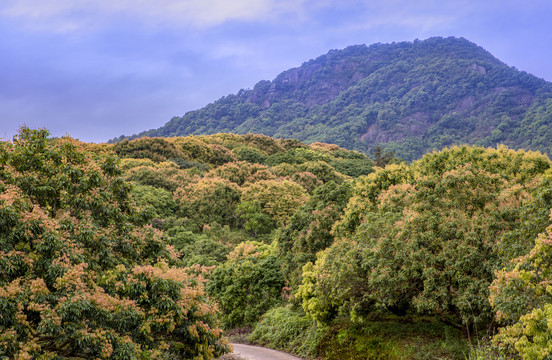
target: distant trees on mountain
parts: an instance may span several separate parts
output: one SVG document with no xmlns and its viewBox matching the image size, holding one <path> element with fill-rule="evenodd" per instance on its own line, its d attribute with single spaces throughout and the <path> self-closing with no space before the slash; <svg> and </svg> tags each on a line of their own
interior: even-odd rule
<svg viewBox="0 0 552 360">
<path fill-rule="evenodd" d="M 552 135 L 550 134 L 552 85 L 543 80 L 505 65 L 483 49 L 462 38 L 432 38 L 422 41 L 349 47 L 343 50 L 333 50 L 296 68 L 285 71 L 271 81 L 260 81 L 252 90 L 241 90 L 238 94 L 226 96 L 203 108 L 172 119 L 165 126 L 129 137 L 154 136 L 181 136 L 227 132 L 242 134 L 249 133 L 260 133 L 279 138 L 296 138 L 308 143 L 318 142 L 333 143 L 346 148 L 371 153 L 379 146 L 385 151 L 390 150 L 398 157 L 409 161 L 420 158 L 426 152 L 457 144 L 472 144 L 482 146 L 505 144 L 513 148 L 523 148 L 551 154 Z"/>
</svg>

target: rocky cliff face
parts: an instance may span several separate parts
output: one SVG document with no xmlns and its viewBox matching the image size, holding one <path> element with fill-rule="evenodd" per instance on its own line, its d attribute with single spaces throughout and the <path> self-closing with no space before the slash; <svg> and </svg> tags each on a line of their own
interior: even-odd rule
<svg viewBox="0 0 552 360">
<path fill-rule="evenodd" d="M 363 58 L 349 58 L 344 53 L 335 51 L 304 64 L 300 67 L 285 71 L 272 81 L 261 81 L 251 90 L 244 93 L 244 100 L 257 104 L 266 109 L 274 102 L 292 99 L 303 104 L 308 107 L 315 105 L 322 105 L 336 98 L 339 94 L 357 83 L 368 75 L 366 63 L 369 59 Z M 366 53 L 368 49 L 365 45 L 348 47 L 346 52 L 353 52 Z"/>
</svg>

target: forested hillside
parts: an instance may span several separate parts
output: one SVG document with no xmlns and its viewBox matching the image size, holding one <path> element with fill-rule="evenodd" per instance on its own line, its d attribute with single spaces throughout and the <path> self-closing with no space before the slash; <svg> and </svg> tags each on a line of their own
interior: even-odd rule
<svg viewBox="0 0 552 360">
<path fill-rule="evenodd" d="M 548 359 L 552 354 L 552 260 L 552 162 L 542 153 L 519 150 L 462 146 L 435 151 L 410 164 L 390 158 L 378 158 L 377 166 L 364 154 L 323 143 L 306 144 L 297 140 L 275 139 L 262 135 L 220 134 L 164 138 L 143 138 L 111 144 L 85 144 L 69 138 L 49 139 L 45 130 L 23 129 L 13 140 L 0 143 L 0 357 L 56 359 L 213 359 L 228 351 L 227 336 L 281 349 L 309 358 L 329 359 Z"/>
<path fill-rule="evenodd" d="M 226 96 L 203 108 L 172 119 L 165 126 L 129 137 L 154 136 L 186 136 L 190 134 L 211 134 L 220 132 L 265 134 L 277 138 L 295 138 L 308 143 L 319 142 L 334 143 L 348 149 L 370 152 L 378 145 L 394 151 L 397 156 L 409 161 L 419 158 L 428 151 L 456 144 L 472 144 L 486 146 L 505 144 L 512 148 L 538 150 L 548 154 L 552 153 L 552 85 L 541 79 L 507 66 L 480 47 L 462 38 L 432 38 L 422 41 L 354 46 L 341 50 L 333 50 L 296 68 L 285 71 L 271 81 L 261 81 L 251 89 Z M 121 141 L 124 136 L 112 141 Z"/>
</svg>

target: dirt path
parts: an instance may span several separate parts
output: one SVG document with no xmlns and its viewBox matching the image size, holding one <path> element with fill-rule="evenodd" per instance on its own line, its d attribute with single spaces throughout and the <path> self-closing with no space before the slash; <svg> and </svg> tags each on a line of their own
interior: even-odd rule
<svg viewBox="0 0 552 360">
<path fill-rule="evenodd" d="M 234 349 L 233 354 L 244 360 L 301 360 L 301 358 L 296 357 L 283 352 L 278 351 L 261 347 L 233 343 Z"/>
</svg>

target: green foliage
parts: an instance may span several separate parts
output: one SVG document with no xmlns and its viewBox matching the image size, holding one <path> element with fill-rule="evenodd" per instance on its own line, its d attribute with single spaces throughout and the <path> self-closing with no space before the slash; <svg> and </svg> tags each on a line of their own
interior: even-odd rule
<svg viewBox="0 0 552 360">
<path fill-rule="evenodd" d="M 274 139 L 256 135 L 219 134 L 165 140 L 184 156 L 171 161 L 127 158 L 123 160 L 124 177 L 134 182 L 133 199 L 150 212 L 134 216 L 137 227 L 153 215 L 156 228 L 168 229 L 168 241 L 175 249 L 170 264 L 216 266 L 210 276 L 209 293 L 218 300 L 225 327 L 253 326 L 264 312 L 289 300 L 296 304 L 299 299 L 307 316 L 288 307 L 276 307 L 262 317 L 250 339 L 300 354 L 333 358 L 427 359 L 432 358 L 461 358 L 468 350 L 450 325 L 470 334 L 493 327 L 497 318 L 504 326 L 490 344 L 474 347 L 468 356 L 474 359 L 508 358 L 545 359 L 548 355 L 551 293 L 547 287 L 549 258 L 547 225 L 552 204 L 552 172 L 549 160 L 542 154 L 511 150 L 501 145 L 496 149 L 460 146 L 429 154 L 410 165 L 392 160 L 390 164 L 374 169 L 374 163 L 364 155 L 333 145 Z M 62 208 L 64 192 L 36 186 L 36 180 L 27 178 L 19 184 L 35 189 L 30 194 L 45 209 Z M 90 264 L 118 264 L 104 249 L 105 240 L 96 244 L 88 240 Z M 27 271 L 30 265 L 17 256 L 5 256 L 1 265 L 9 269 L 12 281 Z M 459 130 L 470 124 L 455 114 L 442 118 L 447 127 Z M 390 126 L 397 113 L 382 108 L 375 118 Z M 110 158 L 110 146 L 93 150 L 98 158 Z M 387 148 L 375 154 L 376 165 L 385 165 Z M 442 320 L 409 320 L 414 313 L 429 315 Z M 402 146 L 413 152 L 423 149 L 415 141 Z M 253 238 L 265 242 L 276 238 L 276 244 L 246 243 Z M 127 212 L 134 213 L 134 202 L 125 199 Z M 28 161 L 17 160 L 23 170 L 29 171 Z M 388 321 L 377 318 L 391 313 L 398 315 Z M 149 152 L 162 153 L 153 142 Z M 513 117 L 503 115 L 501 122 L 510 123 Z M 48 184 L 55 190 L 58 179 Z M 367 175 L 351 181 L 349 176 Z"/>
<path fill-rule="evenodd" d="M 261 204 L 257 201 L 245 201 L 238 204 L 237 210 L 242 221 L 244 222 L 243 227 L 247 232 L 251 233 L 255 237 L 262 234 L 267 234 L 271 232 L 274 228 L 274 223 L 271 217 L 267 214 L 262 212 Z"/>
<path fill-rule="evenodd" d="M 546 238 L 550 236 L 550 229 L 548 229 L 546 234 L 541 234 L 538 238 L 535 246 L 528 255 L 519 258 L 515 260 L 515 266 L 512 270 L 507 268 L 497 272 L 497 276 L 491 288 L 491 303 L 498 313 L 498 318 L 508 324 L 512 324 L 518 321 L 520 317 L 535 308 L 543 307 L 546 304 L 552 302 L 552 294 L 549 293 L 548 288 L 547 281 L 552 278 L 551 267 L 552 264 L 549 259 L 551 250 Z"/>
<path fill-rule="evenodd" d="M 322 161 L 308 161 L 298 166 L 300 169 L 313 174 L 324 183 L 326 182 L 333 181 L 339 183 L 343 182 L 344 178 L 342 174 L 337 173 L 333 167 L 326 162 Z"/>
<path fill-rule="evenodd" d="M 198 234 L 188 230 L 180 226 L 169 228 L 167 232 L 169 236 L 168 242 L 178 250 L 180 258 L 182 262 L 182 266 L 191 266 L 195 265 L 210 266 L 216 265 L 225 262 L 227 256 L 232 249 L 232 245 L 221 242 L 220 239 L 208 235 L 208 233 Z"/>
<path fill-rule="evenodd" d="M 133 182 L 138 184 L 160 188 L 173 192 L 184 182 L 188 182 L 193 179 L 193 175 L 185 171 L 181 171 L 175 166 L 169 163 L 149 164 L 134 166 L 135 159 L 124 159 L 121 164 L 129 168 L 124 171 L 125 180 Z"/>
<path fill-rule="evenodd" d="M 499 334 L 494 337 L 493 342 L 502 348 L 506 348 L 512 352 L 515 350 L 523 360 L 544 360 L 549 359 L 552 355 L 552 303 L 547 303 L 541 308 L 536 308 L 527 314 L 522 316 L 517 323 L 501 330 Z"/>
<path fill-rule="evenodd" d="M 271 348 L 283 350 L 297 355 L 302 357 L 313 358 L 319 353 L 319 347 L 322 339 L 327 329 L 323 327 L 319 327 L 313 319 L 301 312 L 295 311 L 291 308 L 282 306 L 273 308 L 266 312 L 255 326 L 253 332 L 248 336 L 248 340 Z"/>
<path fill-rule="evenodd" d="M 399 318 L 391 316 L 374 318 L 364 324 L 357 324 L 346 322 L 340 322 L 328 328 L 321 342 L 319 352 L 324 359 L 332 360 L 349 359 L 413 360 L 424 360 L 441 359 L 464 360 L 464 355 L 468 350 L 468 344 L 463 337 L 460 331 L 430 318 L 418 317 Z"/>
<path fill-rule="evenodd" d="M 438 121 L 426 137 L 412 137 L 375 150 L 375 164 L 361 153 L 315 142 L 309 146 L 299 141 L 275 140 L 266 136 L 222 134 L 165 140 L 180 152 L 181 159 L 123 159 L 123 176 L 135 183 L 133 199 L 157 217 L 155 227 L 168 230 L 167 240 L 175 249 L 168 263 L 181 266 L 217 266 L 210 274 L 209 294 L 218 301 L 225 327 L 256 326 L 250 340 L 307 356 L 323 356 L 325 359 L 548 359 L 551 340 L 552 292 L 550 288 L 549 210 L 552 207 L 552 172 L 549 159 L 538 153 L 514 151 L 504 146 L 489 150 L 481 147 L 456 146 L 428 154 L 409 165 L 390 158 L 390 149 L 414 158 L 432 144 L 450 144 L 493 125 L 493 119 L 482 121 L 480 115 L 490 113 L 481 110 L 467 118 L 456 108 L 440 118 L 427 118 L 418 107 L 442 90 L 453 96 L 454 89 L 408 91 L 402 95 L 418 113 L 410 113 L 395 102 L 393 108 L 380 102 L 362 111 L 350 105 L 344 113 L 333 101 L 314 107 L 312 111 L 331 111 L 331 120 L 340 124 L 354 113 L 355 121 L 372 121 L 368 135 L 394 130 L 398 118 L 407 118 L 410 129 L 422 126 L 424 121 Z M 491 137 L 503 142 L 525 111 L 516 103 L 516 89 L 501 90 L 497 98 L 487 97 L 483 93 L 481 103 L 500 114 L 500 122 Z M 59 209 L 64 192 L 36 186 L 31 178 L 19 183 L 33 189 L 34 199 L 45 209 Z M 96 244 L 88 240 L 84 254 L 94 260 L 89 262 L 98 268 L 110 261 L 110 270 L 119 262 L 103 252 L 106 236 Z M 31 265 L 14 253 L 3 257 L 0 266 L 9 269 L 10 282 L 26 273 Z M 504 325 L 490 343 L 473 347 L 469 353 L 461 334 L 478 336 L 498 324 Z M 538 100 L 526 124 L 548 114 L 548 103 Z M 498 81 L 499 74 L 482 64 L 466 67 L 469 81 L 479 79 L 477 66 L 485 66 L 488 75 Z M 134 212 L 134 202 L 128 200 L 126 210 L 133 214 L 138 227 L 148 219 Z M 409 80 L 392 69 L 380 74 L 399 82 Z M 150 139 L 140 142 L 152 154 L 163 154 Z M 94 150 L 98 157 L 107 158 L 113 146 Z M 271 104 L 290 115 L 294 104 Z M 278 124 L 256 109 L 273 132 Z M 327 131 L 327 127 L 302 119 L 311 129 Z M 367 79 L 357 84 L 365 90 L 373 91 Z M 391 98 L 405 89 L 386 88 Z M 290 307 L 302 303 L 305 314 Z M 540 85 L 530 81 L 524 84 L 536 90 Z M 464 89 L 467 107 L 471 101 L 468 89 Z M 341 103 L 352 103 L 344 95 L 337 98 Z M 299 123 L 295 120 L 284 126 L 290 130 Z M 27 172 L 28 161 L 18 161 Z M 351 126 L 339 130 L 351 135 Z M 408 60 L 399 66 L 409 70 Z M 150 237 L 160 236 L 150 228 Z M 448 128 L 446 137 L 438 131 Z M 19 244 L 15 252 L 28 245 Z M 262 244 L 276 238 L 272 245 Z"/>
<path fill-rule="evenodd" d="M 114 145 L 114 150 L 117 155 L 122 158 L 149 159 L 155 162 L 160 162 L 173 159 L 182 159 L 184 155 L 173 143 L 161 138 L 141 138 L 141 139 L 130 141 L 126 140 Z"/>
<path fill-rule="evenodd" d="M 509 360 L 513 359 L 513 356 L 502 349 L 492 345 L 489 342 L 487 338 L 483 341 L 479 341 L 475 346 L 472 345 L 468 354 L 465 358 L 467 360 Z"/>
<path fill-rule="evenodd" d="M 142 185 L 135 185 L 132 190 L 132 196 L 137 205 L 143 208 L 150 206 L 151 208 L 153 217 L 162 218 L 168 217 L 172 215 L 176 212 L 177 207 L 173 197 L 172 193 L 162 188 L 157 188 L 152 186 Z"/>
<path fill-rule="evenodd" d="M 340 159 L 329 163 L 336 171 L 342 174 L 350 176 L 354 178 L 364 175 L 367 175 L 374 171 L 373 168 L 373 162 L 366 158 L 360 159 L 350 159 L 346 158 L 344 159 Z"/>
<path fill-rule="evenodd" d="M 248 185 L 243 188 L 242 201 L 247 204 L 242 205 L 242 209 L 252 205 L 257 207 L 262 215 L 268 216 L 272 221 L 272 227 L 281 227 L 286 225 L 294 212 L 308 200 L 308 195 L 304 189 L 296 183 L 288 180 L 281 181 L 275 180 L 263 180 Z M 261 221 L 259 219 L 254 221 Z"/>
<path fill-rule="evenodd" d="M 376 146 L 373 151 L 373 156 L 375 165 L 380 167 L 384 167 L 388 164 L 393 160 L 394 155 L 392 151 L 388 151 L 384 153 L 381 147 L 382 146 Z"/>
<path fill-rule="evenodd" d="M 176 190 L 174 195 L 181 212 L 183 216 L 193 219 L 199 229 L 203 228 L 204 224 L 218 223 L 222 225 L 235 225 L 238 219 L 235 213 L 236 207 L 240 200 L 240 191 L 237 185 L 225 179 L 217 178 L 203 178 L 197 182 L 190 182 L 181 187 Z"/>
<path fill-rule="evenodd" d="M 210 165 L 219 166 L 225 163 L 236 160 L 234 154 L 228 149 L 215 143 L 208 143 L 205 138 L 189 136 L 187 137 L 179 137 L 171 139 L 173 144 L 184 153 L 185 158 L 193 162 L 197 162 Z"/>
<path fill-rule="evenodd" d="M 336 166 L 351 174 L 372 172 L 372 162 L 366 155 L 345 150 L 335 145 L 318 143 L 308 146 L 296 140 L 275 140 L 266 136 L 254 135 L 215 134 L 210 136 L 194 136 L 186 138 L 170 138 L 163 141 L 178 149 L 187 159 L 156 162 L 148 158 L 126 158 L 121 161 L 125 179 L 135 183 L 133 192 L 135 200 L 155 217 L 153 223 L 157 228 L 169 230 L 171 243 L 181 252 L 182 264 L 214 265 L 223 261 L 231 245 L 254 238 L 265 241 L 271 232 L 287 223 L 293 214 L 308 198 L 307 193 L 312 193 L 325 182 L 343 182 L 349 177 L 332 166 Z M 216 161 L 218 152 L 223 159 L 226 154 L 257 154 L 249 161 Z M 301 159 L 296 166 L 283 161 L 272 167 L 259 163 L 278 156 Z M 154 139 L 133 140 L 125 146 L 129 147 L 141 145 L 144 150 L 155 151 L 147 147 Z M 326 237 L 336 216 L 333 212 L 329 218 L 323 219 L 324 214 L 317 214 L 324 221 L 324 228 L 317 232 L 327 231 Z M 205 234 L 218 227 L 222 229 L 216 236 Z M 304 261 L 297 266 L 295 272 L 299 271 Z M 192 168 L 183 163 L 194 163 Z M 229 236 L 234 239 L 222 240 Z"/>
<path fill-rule="evenodd" d="M 357 244 L 342 241 L 334 244 L 325 250 L 318 253 L 316 263 L 308 262 L 302 269 L 302 283 L 299 287 L 296 296 L 302 300 L 303 309 L 321 324 L 328 324 L 339 315 L 350 316 L 356 320 L 361 315 L 366 315 L 372 308 L 375 302 L 365 282 L 368 275 L 361 267 L 361 253 Z"/>
<path fill-rule="evenodd" d="M 353 195 L 349 201 L 349 205 L 345 209 L 343 219 L 335 224 L 335 233 L 338 233 L 341 237 L 352 236 L 357 227 L 359 226 L 365 213 L 374 209 L 374 205 L 382 191 L 392 186 L 408 181 L 413 176 L 411 168 L 404 164 L 391 164 L 384 168 L 380 168 L 366 177 L 361 177 L 356 180 L 356 185 L 353 189 Z"/>
<path fill-rule="evenodd" d="M 548 97 L 541 101 L 535 102 L 528 110 L 525 114 L 518 129 L 515 130 L 515 134 L 521 142 L 520 146 L 523 148 L 529 148 L 537 150 L 551 155 L 552 151 L 550 140 L 552 135 L 551 131 L 552 107 L 552 100 Z M 504 127 L 506 128 L 511 125 L 509 119 L 505 119 Z"/>
<path fill-rule="evenodd" d="M 137 211 L 130 195 L 131 186 L 122 179 L 116 158 L 102 153 L 96 154 L 84 150 L 81 144 L 69 138 L 47 140 L 47 130 L 31 130 L 24 127 L 12 142 L 0 142 L 0 329 L 0 357 L 20 359 L 88 358 L 115 359 L 172 357 L 183 359 L 198 358 L 215 358 L 228 350 L 216 320 L 216 308 L 203 291 L 203 280 L 201 274 L 172 266 L 177 262 L 177 256 L 167 245 L 163 234 L 149 226 L 144 226 L 148 219 L 147 214 Z"/>
<path fill-rule="evenodd" d="M 340 313 L 356 321 L 360 321 L 381 307 L 399 315 L 410 311 L 437 316 L 447 323 L 470 331 L 492 323 L 493 313 L 488 303 L 489 287 L 496 271 L 502 268 L 513 254 L 522 255 L 532 240 L 533 226 L 548 223 L 540 219 L 532 223 L 525 222 L 526 213 L 543 216 L 531 207 L 541 195 L 535 189 L 550 166 L 550 161 L 539 153 L 515 152 L 503 147 L 491 149 L 456 147 L 428 155 L 410 165 L 391 165 L 359 180 L 343 217 L 334 227 L 334 234 L 338 240 L 329 248 L 318 254 L 316 263 L 307 265 L 303 272 L 303 284 L 299 290 L 305 310 L 318 320 L 327 322 Z M 521 237 L 505 236 L 512 231 Z"/>
<path fill-rule="evenodd" d="M 239 160 L 246 161 L 250 163 L 265 163 L 267 158 L 267 154 L 253 147 L 241 146 L 243 147 L 238 147 L 232 150 L 236 156 Z"/>
<path fill-rule="evenodd" d="M 210 171 L 204 175 L 206 177 L 226 179 L 242 187 L 246 183 L 253 183 L 262 180 L 271 180 L 277 178 L 270 171 L 268 167 L 260 164 L 252 164 L 242 161 L 237 162 L 233 162 L 222 165 Z"/>
<path fill-rule="evenodd" d="M 526 255 L 515 259 L 513 269 L 506 268 L 498 272 L 496 278 L 491 287 L 491 303 L 496 310 L 498 319 L 510 325 L 501 329 L 493 339 L 493 343 L 511 352 L 519 354 L 523 359 L 548 359 L 552 354 L 552 288 L 549 284 L 552 280 L 552 225 L 537 237 L 534 248 Z"/>
<path fill-rule="evenodd" d="M 284 259 L 283 268 L 287 281 L 294 287 L 301 283 L 300 279 L 302 266 L 308 262 L 314 262 L 316 258 L 316 253 L 330 246 L 334 240 L 331 230 L 332 226 L 340 217 L 347 204 L 352 192 L 352 185 L 348 182 L 339 185 L 331 181 L 316 189 L 307 203 L 297 210 L 290 220 L 289 225 L 282 229 L 277 235 L 278 246 Z"/>
<path fill-rule="evenodd" d="M 272 307 L 282 302 L 281 294 L 284 283 L 280 268 L 281 262 L 275 254 L 276 244 L 268 245 L 256 242 L 248 242 L 238 245 L 228 256 L 228 261 L 216 267 L 206 287 L 209 294 L 218 301 L 222 313 L 221 317 L 226 328 L 231 328 L 254 324 L 262 314 Z"/>
</svg>

